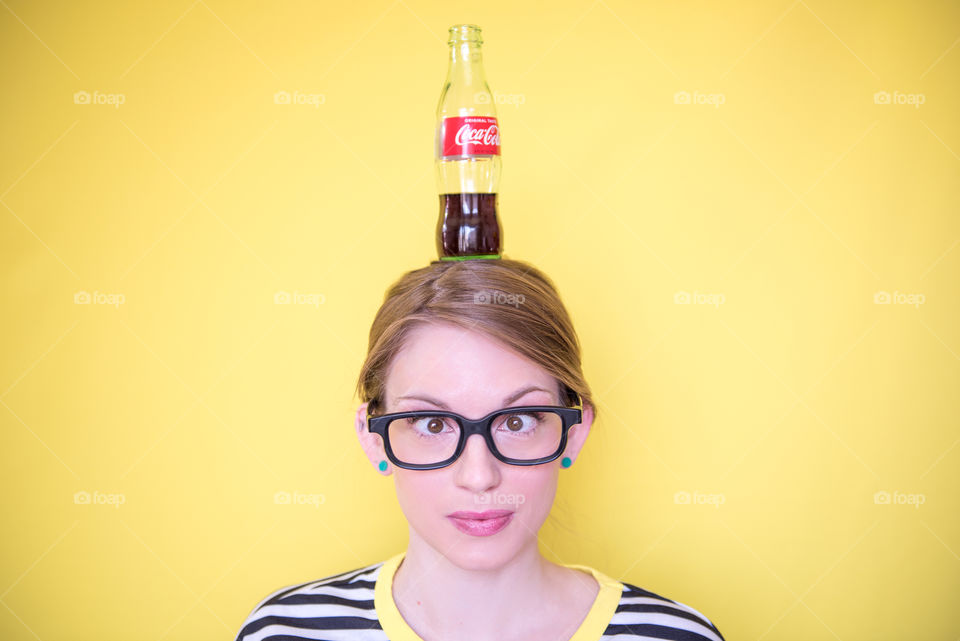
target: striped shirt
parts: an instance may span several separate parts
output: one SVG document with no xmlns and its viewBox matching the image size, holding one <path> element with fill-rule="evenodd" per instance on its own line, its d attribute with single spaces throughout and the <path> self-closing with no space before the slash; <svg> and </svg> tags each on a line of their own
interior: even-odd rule
<svg viewBox="0 0 960 641">
<path fill-rule="evenodd" d="M 392 579 L 406 552 L 402 552 L 391 558 L 359 569 L 307 583 L 286 587 L 269 595 L 254 608 L 243 624 L 236 641 L 423 641 L 404 620 L 392 597 Z M 569 641 L 621 641 L 658 639 L 676 641 L 724 641 L 720 632 L 705 616 L 687 605 L 668 599 L 631 584 L 619 582 L 588 566 L 561 564 L 565 567 L 587 571 L 598 581 L 600 589 L 589 612 Z"/>
</svg>

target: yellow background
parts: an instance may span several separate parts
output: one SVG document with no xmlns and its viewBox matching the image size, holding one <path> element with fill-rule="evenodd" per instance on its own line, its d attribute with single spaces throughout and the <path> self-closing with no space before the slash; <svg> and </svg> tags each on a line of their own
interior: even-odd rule
<svg viewBox="0 0 960 641">
<path fill-rule="evenodd" d="M 455 3 L 402 0 L 362 3 L 180 1 L 164 2 L 41 3 L 4 0 L 0 5 L 2 345 L 0 388 L 4 498 L 0 624 L 2 639 L 232 639 L 253 605 L 273 589 L 374 563 L 404 548 L 408 532 L 391 487 L 364 459 L 353 432 L 354 386 L 373 316 L 390 282 L 435 258 L 434 114 L 447 63 L 446 28 L 465 21 L 482 26 L 487 76 L 497 97 L 503 140 L 502 218 L 506 256 L 532 261 L 555 279 L 578 327 L 601 416 L 583 454 L 562 477 L 557 503 L 540 539 L 549 559 L 584 564 L 695 607 L 713 620 L 728 639 L 956 639 L 960 581 L 958 483 L 960 108 L 960 10 L 952 3 L 710 2 Z M 278 291 L 298 295 L 293 304 L 275 304 Z M 282 90 L 307 102 L 277 104 Z"/>
</svg>

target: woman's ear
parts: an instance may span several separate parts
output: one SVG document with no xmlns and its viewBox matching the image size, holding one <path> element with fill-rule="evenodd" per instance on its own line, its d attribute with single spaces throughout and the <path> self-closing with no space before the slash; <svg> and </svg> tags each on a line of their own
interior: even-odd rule
<svg viewBox="0 0 960 641">
<path fill-rule="evenodd" d="M 585 443 L 594 419 L 594 410 L 592 405 L 588 404 L 584 404 L 581 414 L 581 422 L 571 427 L 568 432 L 567 444 L 564 452 L 565 456 L 568 456 L 575 461 Z"/>
<path fill-rule="evenodd" d="M 368 408 L 369 402 L 365 402 L 359 406 L 355 416 L 355 427 L 360 444 L 365 454 L 371 463 L 378 472 L 384 475 L 388 475 L 391 473 L 389 461 L 387 460 L 380 435 L 370 432 L 367 426 L 366 414 Z M 381 461 L 387 462 L 387 470 L 380 470 L 380 465 Z"/>
</svg>

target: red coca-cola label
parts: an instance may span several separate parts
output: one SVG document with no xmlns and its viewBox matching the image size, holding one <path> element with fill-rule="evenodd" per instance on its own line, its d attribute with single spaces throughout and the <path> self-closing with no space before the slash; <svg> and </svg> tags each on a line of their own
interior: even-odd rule
<svg viewBox="0 0 960 641">
<path fill-rule="evenodd" d="M 496 117 L 485 116 L 471 116 L 459 117 L 448 117 L 443 120 L 441 142 L 441 153 L 443 157 L 454 156 L 500 155 L 500 136 Z"/>
</svg>

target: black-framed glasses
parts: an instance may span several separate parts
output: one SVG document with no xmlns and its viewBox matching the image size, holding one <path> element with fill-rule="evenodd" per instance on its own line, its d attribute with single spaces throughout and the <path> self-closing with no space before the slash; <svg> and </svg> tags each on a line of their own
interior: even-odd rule
<svg viewBox="0 0 960 641">
<path fill-rule="evenodd" d="M 547 463 L 557 459 L 565 449 L 569 429 L 582 421 L 582 399 L 574 392 L 577 404 L 572 407 L 544 406 L 520 406 L 497 410 L 477 420 L 471 420 L 456 413 L 438 410 L 403 412 L 373 416 L 367 412 L 368 431 L 381 435 L 387 456 L 394 465 L 403 469 L 422 470 L 442 468 L 455 462 L 464 450 L 468 436 L 475 434 L 482 435 L 491 453 L 499 460 L 508 464 L 526 466 Z"/>
</svg>

